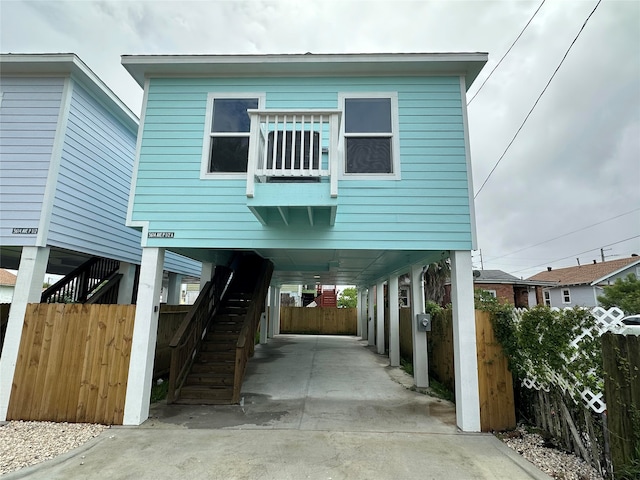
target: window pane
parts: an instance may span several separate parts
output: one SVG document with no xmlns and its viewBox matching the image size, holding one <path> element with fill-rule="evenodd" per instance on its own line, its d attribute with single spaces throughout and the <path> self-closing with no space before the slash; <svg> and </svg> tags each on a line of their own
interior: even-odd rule
<svg viewBox="0 0 640 480">
<path fill-rule="evenodd" d="M 214 99 L 214 105 L 212 127 L 212 132 L 249 132 L 250 124 L 250 118 L 247 113 L 247 109 L 254 109 L 258 108 L 258 99 Z"/>
<path fill-rule="evenodd" d="M 247 165 L 249 141 L 249 137 L 213 137 L 211 141 L 210 166 L 210 172 L 247 172 Z"/>
<path fill-rule="evenodd" d="M 348 133 L 391 133 L 391 99 L 387 98 L 351 98 L 345 100 L 345 131 Z"/>
<path fill-rule="evenodd" d="M 391 150 L 391 138 L 373 138 L 361 137 L 359 138 L 346 138 L 346 173 L 392 173 Z"/>
</svg>

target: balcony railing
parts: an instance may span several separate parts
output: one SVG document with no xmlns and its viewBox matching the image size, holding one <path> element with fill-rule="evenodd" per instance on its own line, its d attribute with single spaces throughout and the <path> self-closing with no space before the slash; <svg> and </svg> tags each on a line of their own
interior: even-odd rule
<svg viewBox="0 0 640 480">
<path fill-rule="evenodd" d="M 331 197 L 338 197 L 338 149 L 341 114 L 340 110 L 248 110 L 251 120 L 247 176 L 247 197 L 253 198 L 255 191 L 255 182 L 320 182 L 328 178 Z"/>
</svg>

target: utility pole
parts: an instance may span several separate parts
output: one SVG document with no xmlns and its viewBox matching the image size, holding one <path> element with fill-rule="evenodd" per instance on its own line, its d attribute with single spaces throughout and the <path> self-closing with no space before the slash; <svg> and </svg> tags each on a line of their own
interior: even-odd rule
<svg viewBox="0 0 640 480">
<path fill-rule="evenodd" d="M 609 248 L 607 249 L 601 248 L 600 250 L 602 262 L 605 262 L 605 251 L 610 251 L 613 249 Z M 617 255 L 612 255 L 615 256 Z"/>
<path fill-rule="evenodd" d="M 483 250 L 479 249 L 481 264 L 481 270 L 484 270 L 483 264 L 483 260 L 482 251 Z"/>
</svg>

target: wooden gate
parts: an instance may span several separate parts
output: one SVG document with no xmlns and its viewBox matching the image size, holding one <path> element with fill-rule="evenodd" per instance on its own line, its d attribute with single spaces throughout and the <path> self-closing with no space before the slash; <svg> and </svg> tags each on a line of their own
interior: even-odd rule
<svg viewBox="0 0 640 480">
<path fill-rule="evenodd" d="M 287 333 L 333 335 L 356 335 L 357 331 L 357 308 L 343 308 L 321 307 L 310 308 L 304 307 L 280 307 L 280 332 L 284 334 Z"/>
<path fill-rule="evenodd" d="M 109 424 L 122 424 L 123 419 L 135 309 L 135 305 L 29 304 L 25 316 L 7 416 L 8 420 L 25 420 L 83 422 Z"/>
</svg>

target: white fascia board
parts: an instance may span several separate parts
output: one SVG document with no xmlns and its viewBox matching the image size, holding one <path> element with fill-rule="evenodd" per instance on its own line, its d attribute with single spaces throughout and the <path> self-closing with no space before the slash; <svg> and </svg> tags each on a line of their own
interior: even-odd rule
<svg viewBox="0 0 640 480">
<path fill-rule="evenodd" d="M 125 225 L 129 227 L 140 228 L 142 232 L 141 245 L 144 248 L 147 244 L 149 221 L 132 221 L 135 193 L 139 169 L 140 156 L 145 119 L 149 88 L 149 83 L 147 80 L 144 85 L 141 119 L 137 134 L 136 147 L 134 162 L 132 173 L 130 188 Z"/>
<path fill-rule="evenodd" d="M 594 286 L 595 286 L 611 277 L 620 273 L 627 269 L 628 269 L 640 264 L 640 257 L 637 261 L 629 263 L 629 264 L 614 271 L 594 281 L 589 285 Z"/>
<path fill-rule="evenodd" d="M 54 76 L 74 76 L 80 81 L 82 85 L 105 104 L 133 131 L 137 131 L 138 125 L 138 118 L 96 74 L 76 55 L 72 53 L 61 53 L 59 54 L 0 54 L 0 69 L 2 75 L 21 76 L 41 76 L 45 75 Z"/>
<path fill-rule="evenodd" d="M 464 75 L 468 88 L 489 59 L 487 53 L 401 53 L 393 54 L 316 54 L 254 55 L 123 55 L 120 62 L 142 87 L 145 77 L 164 76 L 190 77 L 203 75 L 216 76 L 271 76 L 294 75 L 302 76 L 355 75 L 375 76 L 380 75 Z"/>
</svg>

